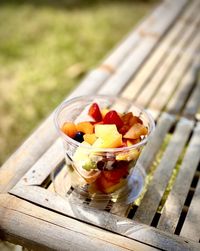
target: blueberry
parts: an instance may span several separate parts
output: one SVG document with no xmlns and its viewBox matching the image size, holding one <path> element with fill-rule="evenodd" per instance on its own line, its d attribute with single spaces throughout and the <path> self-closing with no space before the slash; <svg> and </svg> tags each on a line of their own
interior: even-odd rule
<svg viewBox="0 0 200 251">
<path fill-rule="evenodd" d="M 105 166 L 105 162 L 103 161 L 98 161 L 97 163 L 97 167 L 99 170 L 103 170 Z"/>
<path fill-rule="evenodd" d="M 81 143 L 84 141 L 83 137 L 84 133 L 79 131 L 80 132 L 77 132 L 74 138 L 74 140 L 75 140 Z"/>
</svg>

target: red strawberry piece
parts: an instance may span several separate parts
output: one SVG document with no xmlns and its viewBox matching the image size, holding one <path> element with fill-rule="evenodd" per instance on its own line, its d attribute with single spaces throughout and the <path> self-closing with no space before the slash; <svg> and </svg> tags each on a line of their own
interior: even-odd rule
<svg viewBox="0 0 200 251">
<path fill-rule="evenodd" d="M 123 122 L 117 112 L 113 110 L 112 110 L 108 112 L 105 116 L 103 120 L 104 124 L 114 124 L 116 125 L 118 129 L 122 127 L 123 126 Z"/>
<path fill-rule="evenodd" d="M 97 179 L 95 183 L 96 183 L 96 185 L 101 192 L 106 193 L 107 193 L 107 189 L 115 185 L 119 182 L 118 180 L 112 181 L 106 179 L 104 175 L 100 175 Z"/>
<path fill-rule="evenodd" d="M 126 132 L 130 129 L 130 126 L 125 124 L 119 129 L 119 133 L 123 135 L 127 133 Z"/>
<path fill-rule="evenodd" d="M 97 103 L 93 103 L 89 109 L 88 113 L 96 122 L 100 122 L 102 120 L 102 116 L 101 112 Z"/>
<path fill-rule="evenodd" d="M 125 176 L 129 175 L 128 174 L 128 169 L 127 164 L 126 166 L 119 168 L 107 171 L 104 171 L 102 172 L 104 177 L 109 181 L 114 182 L 119 182 L 119 180 Z"/>
</svg>

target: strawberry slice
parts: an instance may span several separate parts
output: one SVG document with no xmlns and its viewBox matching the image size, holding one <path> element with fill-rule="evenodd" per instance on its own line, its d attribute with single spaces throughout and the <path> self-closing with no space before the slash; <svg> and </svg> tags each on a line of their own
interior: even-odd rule
<svg viewBox="0 0 200 251">
<path fill-rule="evenodd" d="M 126 133 L 130 128 L 130 126 L 125 124 L 119 129 L 119 133 L 123 135 L 127 134 Z"/>
<path fill-rule="evenodd" d="M 119 180 L 112 181 L 108 180 L 103 176 L 105 175 L 100 175 L 97 179 L 95 183 L 96 183 L 97 188 L 102 192 L 104 193 L 108 193 L 110 192 L 106 190 L 108 190 L 113 186 L 114 186 L 119 183 Z"/>
<path fill-rule="evenodd" d="M 102 115 L 99 107 L 97 103 L 93 103 L 89 109 L 88 113 L 96 122 L 100 122 L 102 119 Z"/>
<path fill-rule="evenodd" d="M 109 181 L 114 182 L 119 182 L 119 180 L 125 176 L 129 175 L 128 174 L 128 165 L 126 165 L 126 166 L 119 168 L 107 171 L 103 170 L 105 171 L 102 172 L 104 177 Z"/>
<path fill-rule="evenodd" d="M 122 127 L 123 126 L 123 122 L 117 112 L 113 110 L 112 110 L 108 112 L 105 116 L 103 120 L 104 124 L 114 124 L 116 125 L 118 129 Z"/>
</svg>

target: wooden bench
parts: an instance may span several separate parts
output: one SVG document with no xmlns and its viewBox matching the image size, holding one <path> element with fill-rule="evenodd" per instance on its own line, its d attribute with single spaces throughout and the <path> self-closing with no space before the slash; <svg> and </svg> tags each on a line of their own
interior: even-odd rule
<svg viewBox="0 0 200 251">
<path fill-rule="evenodd" d="M 154 133 L 137 163 L 142 164 L 147 173 L 146 187 L 139 199 L 129 207 L 119 203 L 112 204 L 108 201 L 101 204 L 102 212 L 89 206 L 99 202 L 95 200 L 87 203 L 71 205 L 69 201 L 60 197 L 54 193 L 50 177 L 52 170 L 56 167 L 64 167 L 64 159 L 61 142 L 56 132 L 53 122 L 53 112 L 42 124 L 7 161 L 0 169 L 0 238 L 23 245 L 34 250 L 44 250 L 48 249 L 61 250 L 194 250 L 200 250 L 200 184 L 199 180 L 200 174 L 200 87 L 199 64 L 200 32 L 199 28 L 200 20 L 200 0 L 183 0 L 177 1 L 169 0 L 162 3 L 120 43 L 98 68 L 91 71 L 74 91 L 67 98 L 93 93 L 117 95 L 128 98 L 148 109 L 153 115 L 157 125 Z M 56 178 L 62 177 L 62 170 Z"/>
</svg>

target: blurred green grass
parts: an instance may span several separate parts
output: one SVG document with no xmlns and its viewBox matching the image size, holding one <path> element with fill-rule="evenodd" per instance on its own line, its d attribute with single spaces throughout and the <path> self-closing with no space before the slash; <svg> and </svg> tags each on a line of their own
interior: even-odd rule
<svg viewBox="0 0 200 251">
<path fill-rule="evenodd" d="M 100 61 L 116 43 L 126 35 L 135 25 L 144 16 L 155 6 L 156 0 L 131 1 L 103 0 L 64 0 L 60 1 L 46 0 L 34 0 L 30 1 L 14 0 L 7 1 L 3 0 L 0 3 L 0 106 L 1 123 L 0 124 L 0 165 L 20 145 L 23 140 L 38 124 L 42 119 L 48 115 L 79 82 L 82 77 L 92 68 L 96 66 Z"/>
</svg>

